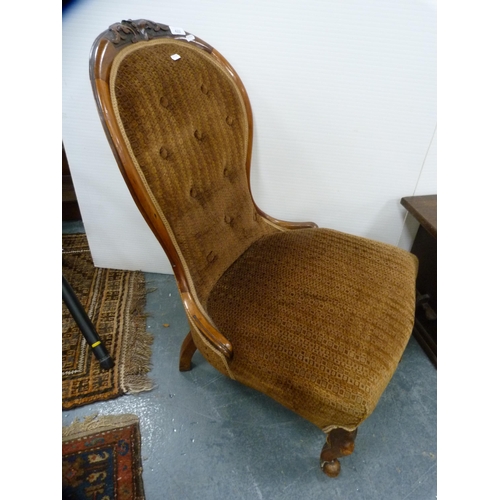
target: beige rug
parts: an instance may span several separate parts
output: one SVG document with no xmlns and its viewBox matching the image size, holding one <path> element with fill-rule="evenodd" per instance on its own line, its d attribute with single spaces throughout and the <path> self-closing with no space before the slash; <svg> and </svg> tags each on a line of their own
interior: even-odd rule
<svg viewBox="0 0 500 500">
<path fill-rule="evenodd" d="M 151 347 L 153 340 L 152 336 L 146 332 L 146 318 L 144 312 L 146 292 L 144 274 L 140 272 L 95 268 L 85 234 L 63 235 L 62 272 L 82 304 L 102 341 L 116 364 L 111 370 L 103 370 L 85 340 L 64 302 L 62 308 L 62 397 L 64 410 L 96 402 L 112 399 L 125 394 L 151 390 L 153 385 L 147 374 L 150 370 Z"/>
</svg>

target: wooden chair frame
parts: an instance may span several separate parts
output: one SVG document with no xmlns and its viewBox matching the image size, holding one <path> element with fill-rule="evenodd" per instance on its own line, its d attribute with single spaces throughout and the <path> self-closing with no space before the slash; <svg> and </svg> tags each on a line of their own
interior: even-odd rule
<svg viewBox="0 0 500 500">
<path fill-rule="evenodd" d="M 146 44 L 151 40 L 162 38 L 170 38 L 182 43 L 194 45 L 208 54 L 217 64 L 226 70 L 242 97 L 248 122 L 248 140 L 246 154 L 246 180 L 252 203 L 257 214 L 277 231 L 289 231 L 297 229 L 318 228 L 314 222 L 289 222 L 277 219 L 265 213 L 256 204 L 251 191 L 250 174 L 253 136 L 253 120 L 250 102 L 244 86 L 234 69 L 220 53 L 204 41 L 189 33 L 173 30 L 169 26 L 142 19 L 134 21 L 130 20 L 114 24 L 97 38 L 92 48 L 90 62 L 90 77 L 100 119 L 119 168 L 139 210 L 164 250 L 171 264 L 191 330 L 181 346 L 179 367 L 181 371 L 191 370 L 191 359 L 197 348 L 203 349 L 201 342 L 212 347 L 225 365 L 233 356 L 233 345 L 215 326 L 198 301 L 189 277 L 189 270 L 184 267 L 184 260 L 177 250 L 177 246 L 154 204 L 129 152 L 126 138 L 123 136 L 113 108 L 110 84 L 112 63 L 117 55 L 132 44 Z M 320 456 L 321 467 L 326 474 L 332 477 L 337 476 L 340 470 L 338 458 L 353 453 L 357 428 L 349 430 L 332 426 L 323 429 L 327 434 L 327 439 Z M 196 332 L 196 345 L 191 333 Z"/>
<path fill-rule="evenodd" d="M 215 327 L 196 303 L 186 275 L 186 271 L 170 236 L 161 221 L 134 166 L 112 109 L 110 89 L 110 70 L 112 62 L 117 54 L 132 43 L 145 43 L 149 40 L 159 38 L 170 38 L 194 44 L 208 53 L 228 70 L 242 95 L 247 113 L 249 134 L 246 164 L 247 181 L 251 196 L 257 213 L 273 225 L 282 230 L 288 230 L 317 227 L 314 222 L 290 222 L 279 220 L 268 215 L 257 206 L 251 192 L 250 175 L 253 134 L 253 120 L 250 102 L 244 86 L 233 67 L 229 63 L 218 51 L 202 40 L 189 33 L 183 35 L 173 34 L 168 26 L 146 20 L 130 20 L 114 24 L 97 39 L 92 48 L 90 63 L 90 76 L 100 118 L 117 162 L 125 181 L 131 192 L 137 206 L 167 255 L 171 263 L 188 319 L 195 325 L 208 342 L 228 359 L 232 358 L 233 349 L 230 341 Z M 197 349 L 189 332 L 182 346 L 180 358 L 180 371 L 189 370 L 192 356 Z"/>
</svg>

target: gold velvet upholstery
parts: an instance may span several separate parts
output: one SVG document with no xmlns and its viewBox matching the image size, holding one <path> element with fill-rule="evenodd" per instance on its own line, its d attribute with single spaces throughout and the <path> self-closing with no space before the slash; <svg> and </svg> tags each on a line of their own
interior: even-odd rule
<svg viewBox="0 0 500 500">
<path fill-rule="evenodd" d="M 265 236 L 254 243 L 221 277 L 211 292 L 208 303 L 208 312 L 214 322 L 233 344 L 234 356 L 229 366 L 234 378 L 265 393 L 326 431 L 336 427 L 353 430 L 372 412 L 396 368 L 408 340 L 413 323 L 416 259 L 405 251 L 377 242 L 326 229 L 301 229 Z"/>
<path fill-rule="evenodd" d="M 120 166 L 137 204 L 171 259 L 185 305 L 192 299 L 199 311 L 195 315 L 186 307 L 194 342 L 205 358 L 223 373 L 266 394 L 328 432 L 333 428 L 355 429 L 372 412 L 397 367 L 412 330 L 415 297 L 416 259 L 409 253 L 389 245 L 327 229 L 311 227 L 297 229 L 266 216 L 254 203 L 248 182 L 252 124 L 248 99 L 232 68 L 205 42 L 173 36 L 167 27 L 144 21 L 133 34 L 142 39 L 126 43 L 127 29 L 114 26 L 110 33 L 101 35 L 94 45 L 91 76 L 103 123 Z M 200 316 L 232 344 L 232 356 L 224 355 L 200 325 Z"/>
<path fill-rule="evenodd" d="M 227 77 L 222 69 L 203 51 L 177 40 L 154 40 L 143 46 L 134 45 L 120 53 L 111 71 L 111 95 L 117 116 L 130 143 L 133 154 L 140 170 L 170 228 L 184 258 L 198 298 L 203 306 L 211 289 L 226 269 L 255 241 L 264 235 L 277 230 L 258 217 L 248 189 L 245 169 L 248 138 L 248 123 L 244 105 L 236 87 Z M 178 54 L 181 59 L 173 60 L 171 54 Z"/>
</svg>

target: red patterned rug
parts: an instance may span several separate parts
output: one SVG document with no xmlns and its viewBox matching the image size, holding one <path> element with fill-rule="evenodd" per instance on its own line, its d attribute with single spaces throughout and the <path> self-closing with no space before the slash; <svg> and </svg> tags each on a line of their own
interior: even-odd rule
<svg viewBox="0 0 500 500">
<path fill-rule="evenodd" d="M 89 417 L 82 422 L 76 421 L 68 427 L 63 427 L 62 466 L 62 500 L 144 500 L 144 494 L 142 476 L 141 443 L 138 417 L 131 415 L 118 415 L 116 416 Z"/>
</svg>

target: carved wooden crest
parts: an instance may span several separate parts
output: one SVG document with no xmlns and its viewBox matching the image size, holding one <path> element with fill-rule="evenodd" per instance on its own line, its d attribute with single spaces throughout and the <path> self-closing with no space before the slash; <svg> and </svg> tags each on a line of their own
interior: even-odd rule
<svg viewBox="0 0 500 500">
<path fill-rule="evenodd" d="M 135 43 L 139 41 L 146 41 L 156 37 L 170 35 L 172 35 L 170 28 L 166 25 L 143 19 L 137 20 L 124 20 L 120 23 L 115 23 L 109 27 L 109 30 L 107 38 L 113 43 L 119 45 L 126 43 Z"/>
</svg>

